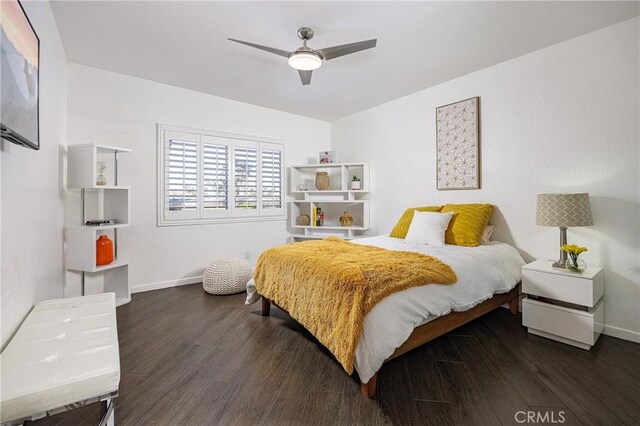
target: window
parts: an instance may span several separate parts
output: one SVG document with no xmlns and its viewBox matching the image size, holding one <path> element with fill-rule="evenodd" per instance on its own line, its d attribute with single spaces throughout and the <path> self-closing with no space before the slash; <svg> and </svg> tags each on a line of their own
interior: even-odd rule
<svg viewBox="0 0 640 426">
<path fill-rule="evenodd" d="M 284 215 L 284 148 L 282 144 L 256 140 L 239 136 L 192 131 L 159 126 L 159 225 L 189 224 L 221 221 L 282 219 Z"/>
</svg>

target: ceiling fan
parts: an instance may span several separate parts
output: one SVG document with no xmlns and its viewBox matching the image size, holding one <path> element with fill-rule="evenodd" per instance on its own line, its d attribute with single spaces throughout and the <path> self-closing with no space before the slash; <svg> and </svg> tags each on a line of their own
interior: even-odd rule
<svg viewBox="0 0 640 426">
<path fill-rule="evenodd" d="M 298 71 L 303 85 L 309 85 L 311 80 L 312 72 L 322 65 L 322 60 L 329 60 L 375 47 L 377 39 L 367 40 L 315 50 L 307 46 L 307 42 L 314 37 L 314 31 L 308 27 L 300 27 L 297 32 L 298 37 L 303 40 L 303 46 L 292 52 L 248 42 L 230 38 L 228 40 L 266 51 L 281 56 L 288 58 L 288 62 L 290 66 Z"/>
</svg>

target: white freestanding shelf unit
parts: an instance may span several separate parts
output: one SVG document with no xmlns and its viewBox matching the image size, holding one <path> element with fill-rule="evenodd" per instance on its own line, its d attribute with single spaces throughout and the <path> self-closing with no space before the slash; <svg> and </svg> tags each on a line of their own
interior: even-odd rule
<svg viewBox="0 0 640 426">
<path fill-rule="evenodd" d="M 116 295 L 116 307 L 131 301 L 129 282 L 128 262 L 118 256 L 118 229 L 130 226 L 130 187 L 118 185 L 118 154 L 129 153 L 130 149 L 98 144 L 68 145 L 68 190 L 80 192 L 81 211 L 76 222 L 67 226 L 66 231 L 67 255 L 67 270 L 81 275 L 82 295 L 113 291 Z M 114 262 L 108 265 L 96 266 L 96 240 L 102 234 L 107 234 L 114 244 Z M 104 174 L 107 179 L 107 185 L 103 186 L 95 185 L 98 172 L 96 165 L 98 161 L 103 161 L 108 165 Z M 86 226 L 86 220 L 114 219 L 117 224 L 101 226 Z"/>
<path fill-rule="evenodd" d="M 369 165 L 365 163 L 332 163 L 330 164 L 315 164 L 291 166 L 290 171 L 291 195 L 295 198 L 290 205 L 290 227 L 292 231 L 291 240 L 295 241 L 324 238 L 328 236 L 337 236 L 347 240 L 356 238 L 369 228 L 369 200 L 363 199 L 369 192 L 370 184 Z M 303 214 L 308 214 L 313 222 L 312 212 L 314 208 L 321 208 L 325 215 L 325 221 L 324 226 L 316 226 L 312 222 L 309 226 L 296 225 L 296 219 Z M 330 179 L 330 186 L 328 190 L 317 190 L 315 186 L 315 177 L 317 172 L 327 172 Z M 346 210 L 353 218 L 353 226 L 340 226 L 339 218 Z M 354 175 L 360 179 L 360 190 L 351 190 L 351 180 Z M 305 185 L 307 190 L 303 191 L 299 190 L 299 184 Z"/>
</svg>

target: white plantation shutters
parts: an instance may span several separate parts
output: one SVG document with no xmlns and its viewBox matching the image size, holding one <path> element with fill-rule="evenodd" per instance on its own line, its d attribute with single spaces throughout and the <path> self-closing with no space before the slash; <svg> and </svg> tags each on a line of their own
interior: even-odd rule
<svg viewBox="0 0 640 426">
<path fill-rule="evenodd" d="M 275 215 L 282 214 L 284 210 L 283 202 L 284 190 L 283 185 L 284 167 L 282 145 L 270 144 L 263 143 L 261 149 L 261 156 L 260 160 L 261 166 L 261 208 L 264 215 Z"/>
<path fill-rule="evenodd" d="M 222 140 L 215 138 L 206 136 L 202 136 L 202 174 L 201 178 L 202 186 L 202 216 L 207 217 L 224 216 L 228 214 L 229 210 L 229 145 Z"/>
<path fill-rule="evenodd" d="M 186 134 L 182 135 L 170 132 L 165 143 L 165 159 L 164 166 L 165 170 L 164 181 L 164 207 L 166 216 L 172 218 L 197 218 L 198 150 L 197 138 L 193 135 Z"/>
<path fill-rule="evenodd" d="M 235 197 L 234 206 L 237 214 L 242 215 L 257 215 L 258 209 L 258 157 L 259 145 L 237 140 L 234 147 L 234 177 Z"/>
<path fill-rule="evenodd" d="M 161 125 L 160 129 L 159 190 L 159 225 L 184 224 L 248 217 L 284 216 L 284 150 L 281 144 L 253 141 L 196 132 L 170 130 Z"/>
</svg>

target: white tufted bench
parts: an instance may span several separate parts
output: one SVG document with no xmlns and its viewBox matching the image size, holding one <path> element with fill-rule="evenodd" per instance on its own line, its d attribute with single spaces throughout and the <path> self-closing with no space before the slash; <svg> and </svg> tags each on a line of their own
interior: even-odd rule
<svg viewBox="0 0 640 426">
<path fill-rule="evenodd" d="M 113 403 L 111 399 L 117 396 L 120 377 L 120 371 L 114 293 L 104 293 L 88 296 L 44 301 L 37 304 L 29 314 L 0 356 L 1 379 L 0 416 L 2 424 L 19 424 L 26 420 L 32 420 L 97 401 L 107 401 L 107 410 L 101 424 L 108 423 L 113 424 Z"/>
</svg>

